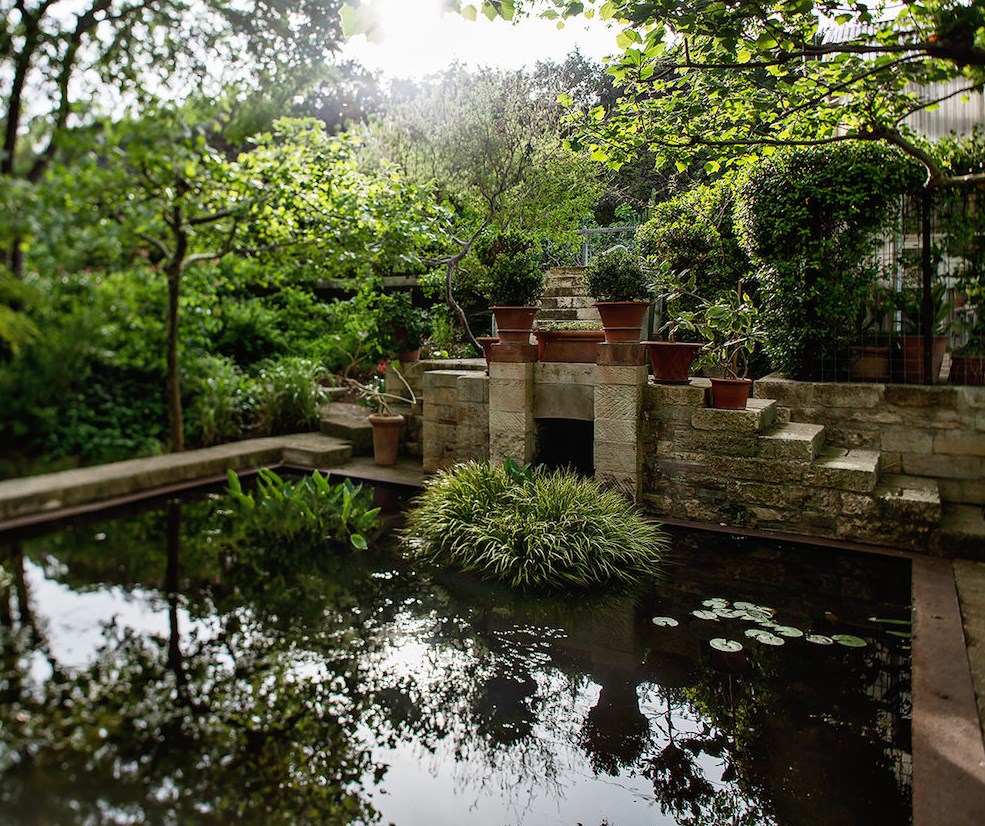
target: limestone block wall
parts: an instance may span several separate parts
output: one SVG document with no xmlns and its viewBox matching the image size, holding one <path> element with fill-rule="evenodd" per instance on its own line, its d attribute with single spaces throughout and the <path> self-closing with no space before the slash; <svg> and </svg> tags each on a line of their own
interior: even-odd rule
<svg viewBox="0 0 985 826">
<path fill-rule="evenodd" d="M 485 373 L 468 370 L 431 370 L 422 374 L 423 413 L 422 430 L 422 458 L 424 471 L 432 473 L 450 466 L 456 462 L 470 460 L 485 461 L 490 454 L 489 409 L 489 377 Z"/>
<path fill-rule="evenodd" d="M 715 410 L 704 407 L 704 380 L 694 380 L 685 386 L 647 384 L 644 391 L 642 440 L 643 460 L 642 500 L 648 511 L 664 517 L 913 549 L 926 550 L 942 516 L 936 482 L 884 471 L 879 452 L 860 448 L 847 449 L 825 445 L 825 427 L 816 424 L 782 421 L 776 400 L 752 398 L 746 410 Z"/>
<path fill-rule="evenodd" d="M 879 451 L 884 471 L 937 481 L 942 502 L 985 506 L 985 387 L 815 383 L 790 381 L 773 376 L 757 380 L 754 391 L 757 397 L 776 400 L 781 421 L 823 424 L 829 445 Z"/>
</svg>

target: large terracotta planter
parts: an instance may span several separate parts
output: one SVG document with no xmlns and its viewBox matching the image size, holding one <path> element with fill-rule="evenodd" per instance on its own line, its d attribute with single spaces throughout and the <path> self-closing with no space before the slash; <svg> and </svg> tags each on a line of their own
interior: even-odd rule
<svg viewBox="0 0 985 826">
<path fill-rule="evenodd" d="M 953 384 L 981 386 L 985 385 L 985 356 L 977 355 L 952 355 L 949 381 Z"/>
<path fill-rule="evenodd" d="M 893 377 L 895 381 L 914 384 L 921 384 L 925 382 L 923 354 L 923 336 L 917 335 L 905 335 L 899 337 L 900 351 L 898 358 L 898 362 L 893 364 Z M 934 336 L 932 346 L 932 383 L 936 383 L 938 379 L 949 340 L 947 336 Z"/>
<path fill-rule="evenodd" d="M 374 458 L 375 464 L 383 466 L 394 465 L 397 460 L 400 435 L 404 420 L 404 416 L 399 414 L 388 415 L 376 413 L 370 415 L 368 419 L 372 426 L 373 434 Z"/>
<path fill-rule="evenodd" d="M 537 307 L 495 306 L 490 308 L 496 321 L 497 333 L 501 343 L 514 343 L 529 344 L 534 319 L 538 310 Z"/>
<path fill-rule="evenodd" d="M 648 341 L 643 341 L 642 344 L 646 349 L 653 367 L 653 376 L 656 381 L 662 383 L 687 383 L 690 378 L 690 369 L 695 357 L 703 347 L 703 343 Z"/>
<path fill-rule="evenodd" d="M 711 378 L 711 407 L 718 409 L 746 409 L 753 380 L 744 379 Z"/>
<path fill-rule="evenodd" d="M 597 302 L 594 306 L 598 309 L 603 325 L 606 343 L 627 342 L 640 342 L 642 335 L 642 327 L 650 302 L 631 301 L 629 302 Z"/>
<path fill-rule="evenodd" d="M 890 348 L 886 346 L 851 346 L 849 350 L 849 378 L 854 381 L 877 382 L 884 383 L 890 381 Z"/>
<path fill-rule="evenodd" d="M 538 360 L 542 362 L 585 363 L 596 363 L 597 345 L 605 340 L 603 330 L 536 330 L 533 334 L 537 340 L 538 352 Z"/>
<path fill-rule="evenodd" d="M 393 339 L 397 348 L 397 358 L 402 363 L 406 363 L 418 361 L 420 356 L 420 347 L 411 349 L 409 343 L 409 333 L 405 327 L 400 326 L 393 329 Z"/>
</svg>

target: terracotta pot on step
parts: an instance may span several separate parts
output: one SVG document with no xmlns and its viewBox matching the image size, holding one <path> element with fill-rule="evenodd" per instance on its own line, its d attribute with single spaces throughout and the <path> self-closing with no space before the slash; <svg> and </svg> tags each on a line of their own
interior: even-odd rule
<svg viewBox="0 0 985 826">
<path fill-rule="evenodd" d="M 711 406 L 716 409 L 745 409 L 748 401 L 753 380 L 744 379 L 711 378 Z"/>
<path fill-rule="evenodd" d="M 497 337 L 490 336 L 488 337 L 479 337 L 476 339 L 482 349 L 483 355 L 488 365 L 490 358 L 490 349 L 492 345 L 497 343 L 501 340 Z"/>
<path fill-rule="evenodd" d="M 400 414 L 387 415 L 387 414 L 374 413 L 369 415 L 368 419 L 372 426 L 375 464 L 383 466 L 394 465 L 397 460 L 401 430 L 404 423 L 404 416 Z"/>
</svg>

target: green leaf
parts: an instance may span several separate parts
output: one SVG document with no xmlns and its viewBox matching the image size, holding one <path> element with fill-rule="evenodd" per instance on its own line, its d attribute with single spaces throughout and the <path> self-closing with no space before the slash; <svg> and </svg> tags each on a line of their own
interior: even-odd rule
<svg viewBox="0 0 985 826">
<path fill-rule="evenodd" d="M 359 550 L 368 550 L 368 545 L 367 540 L 361 534 L 355 533 L 350 536 L 350 541 L 353 547 Z"/>
</svg>

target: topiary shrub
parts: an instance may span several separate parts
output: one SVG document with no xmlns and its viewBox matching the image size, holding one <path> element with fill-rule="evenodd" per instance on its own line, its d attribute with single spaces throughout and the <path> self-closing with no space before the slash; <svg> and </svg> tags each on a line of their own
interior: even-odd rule
<svg viewBox="0 0 985 826">
<path fill-rule="evenodd" d="M 896 212 L 900 196 L 919 187 L 922 178 L 921 167 L 896 150 L 878 145 L 843 143 L 838 145 L 788 149 L 763 159 L 749 169 L 737 189 L 737 224 L 741 241 L 757 269 L 766 349 L 774 368 L 795 379 L 822 378 L 822 365 L 842 352 L 878 271 L 870 260 Z"/>
<path fill-rule="evenodd" d="M 621 494 L 569 471 L 529 471 L 509 462 L 499 469 L 486 463 L 466 462 L 440 473 L 425 484 L 425 489 L 409 513 L 403 537 L 411 555 L 418 559 L 504 581 L 514 586 L 554 588 L 582 587 L 601 582 L 633 582 L 656 571 L 668 540 L 658 526 L 645 519 Z"/>
<path fill-rule="evenodd" d="M 536 240 L 531 236 L 510 232 L 494 234 L 488 233 L 479 237 L 475 244 L 475 255 L 485 271 L 480 279 L 480 289 L 492 306 L 532 306 L 544 291 L 544 274 L 540 266 L 540 252 Z"/>
<path fill-rule="evenodd" d="M 592 260 L 584 272 L 585 285 L 589 295 L 597 301 L 607 302 L 644 301 L 650 298 L 646 278 L 639 257 L 622 246 L 615 246 L 601 253 Z"/>
</svg>

